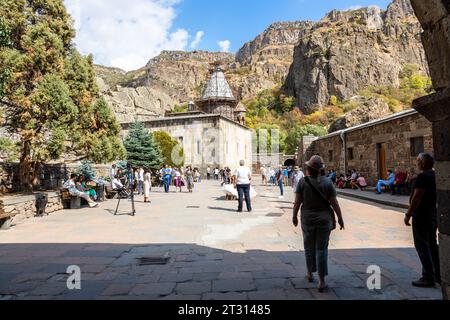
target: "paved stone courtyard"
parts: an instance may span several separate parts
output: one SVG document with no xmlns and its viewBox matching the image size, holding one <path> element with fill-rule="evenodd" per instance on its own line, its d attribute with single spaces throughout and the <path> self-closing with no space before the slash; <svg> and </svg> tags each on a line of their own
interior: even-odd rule
<svg viewBox="0 0 450 320">
<path fill-rule="evenodd" d="M 420 265 L 413 246 L 411 230 L 403 226 L 403 211 L 358 200 L 340 199 L 347 230 L 334 232 L 331 240 L 329 260 L 329 291 L 323 294 L 317 293 L 316 284 L 308 284 L 304 278 L 306 270 L 302 247 L 301 231 L 291 225 L 292 192 L 288 187 L 286 199 L 279 200 L 277 188 L 256 186 L 258 194 L 252 214 L 235 212 L 235 201 L 225 201 L 219 184 L 215 181 L 205 181 L 197 185 L 194 194 L 176 193 L 164 194 L 158 187 L 153 190 L 151 204 L 144 203 L 141 197 L 136 198 L 137 215 L 133 217 L 125 214 L 132 209 L 129 201 L 123 201 L 118 216 L 113 215 L 117 200 L 111 200 L 94 209 L 65 210 L 40 219 L 36 218 L 9 230 L 0 232 L 0 299 L 253 299 L 433 299 L 441 299 L 441 289 L 414 289 L 409 283 L 420 276 Z M 371 291 L 366 288 L 367 268 L 371 265 L 379 265 L 382 271 L 382 290 Z M 75 264 L 81 268 L 81 290 L 68 290 L 66 268 Z M 166 265 L 139 265 L 139 259 L 145 257 L 170 258 Z"/>
</svg>

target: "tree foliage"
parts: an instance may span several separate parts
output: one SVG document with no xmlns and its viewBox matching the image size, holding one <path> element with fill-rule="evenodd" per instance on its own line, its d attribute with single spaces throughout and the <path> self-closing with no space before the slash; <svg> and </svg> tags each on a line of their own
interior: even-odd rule
<svg viewBox="0 0 450 320">
<path fill-rule="evenodd" d="M 65 8 L 62 0 L 41 0 L 37 1 L 17 0 L 0 0 L 0 16 L 4 19 L 0 20 L 0 70 L 8 70 L 7 74 L 0 76 L 0 88 L 3 83 L 3 96 L 1 102 L 7 107 L 4 113 L 6 130 L 20 138 L 20 161 L 22 184 L 26 190 L 30 191 L 36 164 L 47 161 L 59 159 L 62 155 L 70 153 L 102 164 L 125 157 L 125 150 L 119 138 L 120 127 L 111 109 L 100 96 L 96 85 L 92 57 L 79 55 L 72 42 L 75 35 L 72 21 Z"/>
<path fill-rule="evenodd" d="M 80 163 L 82 164 L 76 169 L 77 174 L 81 174 L 87 179 L 92 179 L 96 177 L 96 172 L 92 165 L 92 162 L 88 160 L 84 160 Z"/>
<path fill-rule="evenodd" d="M 12 141 L 11 139 L 4 137 L 0 137 L 0 158 L 3 158 L 5 162 L 10 162 L 17 161 L 19 153 L 19 149 L 17 144 Z"/>
<path fill-rule="evenodd" d="M 154 139 L 153 135 L 147 131 L 142 123 L 136 122 L 132 125 L 131 129 L 124 142 L 125 147 L 127 151 L 127 157 L 128 163 L 135 167 L 140 167 L 150 169 L 159 169 L 163 162 L 163 157 L 160 149 Z"/>
<path fill-rule="evenodd" d="M 158 144 L 162 153 L 163 163 L 173 167 L 179 167 L 184 165 L 184 151 L 177 140 L 173 139 L 170 135 L 162 131 L 158 131 L 154 133 L 155 142 Z"/>
</svg>

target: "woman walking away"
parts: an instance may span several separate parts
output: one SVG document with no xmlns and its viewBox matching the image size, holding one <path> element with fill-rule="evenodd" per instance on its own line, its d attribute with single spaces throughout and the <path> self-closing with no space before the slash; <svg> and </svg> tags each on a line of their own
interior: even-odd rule
<svg viewBox="0 0 450 320">
<path fill-rule="evenodd" d="M 178 189 L 181 194 L 182 190 L 183 185 L 184 186 L 182 178 L 181 170 L 180 170 L 176 168 L 175 167 L 174 172 L 175 177 L 174 179 L 176 190 L 177 191 Z"/>
<path fill-rule="evenodd" d="M 299 182 L 296 192 L 296 198 L 293 213 L 293 223 L 296 228 L 299 224 L 298 217 L 298 213 L 301 207 L 301 225 L 303 233 L 304 244 L 307 267 L 308 272 L 306 277 L 309 282 L 314 282 L 313 273 L 318 271 L 319 277 L 318 292 L 323 292 L 328 288 L 325 279 L 328 274 L 328 248 L 330 233 L 336 228 L 335 221 L 335 212 L 338 218 L 338 222 L 341 230 L 344 230 L 344 223 L 340 207 L 336 198 L 337 194 L 335 189 L 331 180 L 320 174 L 321 170 L 325 167 L 322 158 L 318 156 L 314 156 L 306 163 L 307 169 L 307 176 Z"/>
<path fill-rule="evenodd" d="M 189 194 L 193 192 L 194 184 L 194 173 L 192 169 L 192 167 L 187 167 L 186 170 L 186 181 Z"/>
<path fill-rule="evenodd" d="M 144 179 L 144 203 L 151 202 L 149 199 L 150 198 L 151 182 L 151 174 L 149 170 L 145 170 Z"/>
</svg>

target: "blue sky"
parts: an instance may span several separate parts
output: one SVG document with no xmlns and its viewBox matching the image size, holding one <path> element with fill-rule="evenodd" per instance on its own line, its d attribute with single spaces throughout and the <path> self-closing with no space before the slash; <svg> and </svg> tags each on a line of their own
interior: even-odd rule
<svg viewBox="0 0 450 320">
<path fill-rule="evenodd" d="M 345 9 L 363 6 L 376 5 L 384 9 L 391 1 L 385 0 L 271 0 L 185 0 L 175 7 L 177 14 L 174 25 L 175 28 L 186 28 L 190 34 L 195 34 L 197 30 L 203 30 L 205 33 L 199 46 L 200 49 L 209 50 L 219 50 L 217 42 L 225 39 L 231 42 L 230 51 L 235 52 L 246 42 L 251 40 L 268 27 L 271 23 L 279 21 L 302 20 L 309 20 L 318 21 L 328 12 L 334 9 Z"/>
<path fill-rule="evenodd" d="M 384 9 L 392 1 L 388 0 L 220 0 L 87 0 L 64 0 L 69 12 L 74 19 L 77 36 L 75 40 L 78 49 L 84 54 L 93 54 L 96 63 L 121 68 L 128 71 L 140 68 L 163 50 L 199 50 L 236 52 L 244 43 L 253 39 L 273 22 L 299 20 L 319 20 L 328 12 L 334 9 L 345 10 L 365 6 L 376 5 Z"/>
</svg>

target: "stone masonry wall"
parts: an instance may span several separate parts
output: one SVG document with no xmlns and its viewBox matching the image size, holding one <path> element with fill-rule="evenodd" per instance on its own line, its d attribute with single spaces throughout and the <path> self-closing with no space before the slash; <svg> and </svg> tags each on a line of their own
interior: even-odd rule
<svg viewBox="0 0 450 320">
<path fill-rule="evenodd" d="M 418 137 L 424 137 L 424 151 L 433 153 L 433 148 L 432 127 L 430 122 L 418 113 L 417 113 L 357 130 L 346 132 L 347 151 L 347 170 L 356 169 L 360 174 L 366 178 L 369 185 L 375 185 L 379 178 L 377 144 L 382 143 L 386 145 L 386 167 L 393 170 L 398 167 L 404 171 L 408 172 L 416 167 L 416 159 L 417 155 L 411 155 L 411 138 Z M 314 153 L 323 157 L 328 169 L 334 169 L 341 172 L 344 170 L 343 143 L 339 135 L 337 135 L 316 140 L 312 145 Z M 353 148 L 353 159 L 349 159 L 348 149 Z M 330 150 L 332 153 L 332 159 L 329 158 Z"/>
<path fill-rule="evenodd" d="M 150 132 L 163 131 L 167 133 L 182 144 L 185 156 L 185 165 L 191 165 L 195 168 L 198 168 L 205 177 L 208 165 L 212 168 L 217 166 L 222 167 L 228 166 L 233 168 L 238 166 L 239 160 L 244 159 L 250 166 L 252 162 L 252 131 L 245 127 L 216 115 L 202 117 L 176 117 L 166 118 L 159 121 L 152 121 L 143 123 Z M 123 125 L 122 135 L 125 137 L 129 130 L 127 126 Z"/>
<path fill-rule="evenodd" d="M 36 213 L 36 195 L 20 195 L 18 196 L 9 196 L 3 197 L 0 201 L 0 228 L 7 228 L 22 223 L 26 220 L 35 217 Z M 61 196 L 59 192 L 48 192 L 48 203 L 46 207 L 45 213 L 50 214 L 63 209 L 63 205 Z"/>
</svg>

